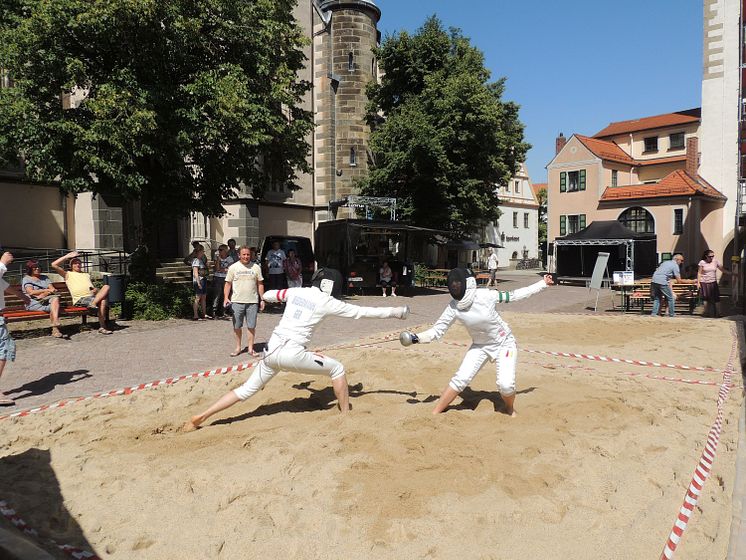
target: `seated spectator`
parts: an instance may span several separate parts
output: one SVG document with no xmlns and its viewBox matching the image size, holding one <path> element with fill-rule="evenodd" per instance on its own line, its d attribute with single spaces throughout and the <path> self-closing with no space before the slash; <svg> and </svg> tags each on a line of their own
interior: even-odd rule
<svg viewBox="0 0 746 560">
<path fill-rule="evenodd" d="M 389 265 L 388 261 L 384 260 L 379 271 L 380 284 L 382 288 L 382 296 L 387 298 L 387 288 L 391 287 L 391 296 L 396 298 L 396 282 L 395 275 Z"/>
<path fill-rule="evenodd" d="M 50 314 L 52 330 L 52 336 L 56 338 L 64 338 L 63 334 L 59 331 L 60 324 L 59 320 L 60 310 L 60 298 L 55 287 L 46 275 L 41 274 L 41 268 L 36 260 L 31 260 L 26 263 L 26 274 L 22 280 L 22 291 L 26 301 L 25 308 L 30 311 L 42 311 Z"/>
<path fill-rule="evenodd" d="M 107 335 L 113 334 L 107 323 L 109 285 L 104 285 L 100 290 L 95 288 L 88 273 L 82 273 L 82 261 L 78 258 L 79 252 L 73 251 L 54 261 L 51 265 L 54 270 L 63 277 L 71 294 L 73 305 L 97 309 L 99 321 L 99 333 Z M 69 260 L 70 271 L 66 270 L 61 265 Z"/>
</svg>

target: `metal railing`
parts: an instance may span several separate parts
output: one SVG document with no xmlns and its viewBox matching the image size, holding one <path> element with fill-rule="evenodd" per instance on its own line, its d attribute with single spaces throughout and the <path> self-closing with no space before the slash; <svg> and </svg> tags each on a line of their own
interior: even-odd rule
<svg viewBox="0 0 746 560">
<path fill-rule="evenodd" d="M 13 255 L 14 259 L 6 274 L 7 281 L 14 283 L 19 282 L 24 275 L 26 262 L 30 260 L 36 260 L 44 273 L 54 273 L 50 264 L 69 252 L 69 249 L 48 248 L 13 247 L 2 246 L 0 252 L 10 251 Z M 89 249 L 77 249 L 82 265 L 82 270 L 93 275 L 114 274 L 126 274 L 129 266 L 129 256 L 125 251 Z"/>
</svg>

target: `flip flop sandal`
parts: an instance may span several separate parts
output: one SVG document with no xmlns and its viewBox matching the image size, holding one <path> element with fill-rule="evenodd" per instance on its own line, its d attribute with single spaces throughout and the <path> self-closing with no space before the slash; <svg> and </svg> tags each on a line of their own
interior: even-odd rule
<svg viewBox="0 0 746 560">
<path fill-rule="evenodd" d="M 230 353 L 230 357 L 236 357 L 240 355 L 243 351 L 244 350 L 242 350 L 238 352 L 234 352 Z"/>
<path fill-rule="evenodd" d="M 66 337 L 65 336 L 63 333 L 59 332 L 55 333 L 51 333 L 53 334 L 51 336 L 58 339 L 62 339 Z"/>
<path fill-rule="evenodd" d="M 98 331 L 100 334 L 109 335 L 113 334 L 113 331 L 107 329 L 101 328 Z"/>
</svg>

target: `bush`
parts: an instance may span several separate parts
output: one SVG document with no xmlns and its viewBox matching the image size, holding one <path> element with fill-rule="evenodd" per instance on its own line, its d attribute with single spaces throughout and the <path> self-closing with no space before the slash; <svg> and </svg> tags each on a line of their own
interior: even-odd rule
<svg viewBox="0 0 746 560">
<path fill-rule="evenodd" d="M 415 285 L 421 286 L 424 285 L 426 276 L 428 275 L 428 268 L 424 264 L 420 263 L 415 263 L 414 265 Z"/>
<path fill-rule="evenodd" d="M 126 297 L 127 315 L 136 320 L 145 320 L 160 321 L 172 318 L 179 318 L 191 316 L 194 295 L 190 285 L 172 284 L 164 283 L 160 284 L 133 282 L 127 286 Z"/>
</svg>

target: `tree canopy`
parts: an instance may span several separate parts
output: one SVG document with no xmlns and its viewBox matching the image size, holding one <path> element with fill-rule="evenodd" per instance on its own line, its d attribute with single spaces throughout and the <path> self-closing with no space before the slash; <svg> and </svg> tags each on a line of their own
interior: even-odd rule
<svg viewBox="0 0 746 560">
<path fill-rule="evenodd" d="M 506 184 L 516 171 L 530 146 L 523 141 L 523 126 L 518 117 L 519 105 L 502 100 L 505 80 L 490 81 L 490 72 L 485 67 L 483 54 L 457 29 L 446 30 L 434 15 L 413 35 L 403 32 L 387 37 L 376 53 L 383 75 L 380 83 L 368 86 L 369 122 L 373 128 L 370 144 L 373 162 L 369 176 L 360 186 L 365 194 L 397 197 L 401 215 L 419 225 L 449 230 L 456 234 L 467 235 L 499 217 L 497 185 Z"/>
<path fill-rule="evenodd" d="M 0 89 L 0 165 L 22 156 L 29 180 L 58 183 L 67 192 L 118 193 L 129 199 L 141 199 L 145 213 L 183 215 L 193 210 L 220 216 L 224 199 L 234 196 L 242 185 L 258 198 L 270 184 L 294 186 L 297 171 L 308 169 L 306 158 L 309 148 L 304 139 L 313 127 L 312 115 L 298 106 L 310 84 L 297 79 L 304 62 L 304 33 L 292 16 L 295 0 L 4 0 L 0 9 L 0 65 L 14 81 L 12 88 Z M 62 93 L 85 93 L 78 107 L 63 110 Z"/>
</svg>

